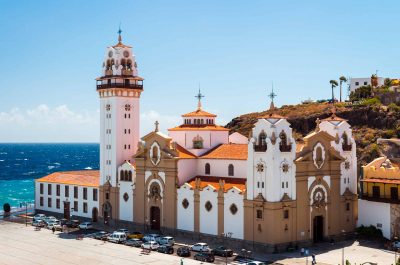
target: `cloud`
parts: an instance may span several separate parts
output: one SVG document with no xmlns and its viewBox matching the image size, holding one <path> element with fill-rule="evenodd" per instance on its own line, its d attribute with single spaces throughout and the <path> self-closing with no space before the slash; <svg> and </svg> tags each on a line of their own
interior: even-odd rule
<svg viewBox="0 0 400 265">
<path fill-rule="evenodd" d="M 91 112 L 84 110 L 79 112 L 71 110 L 66 105 L 62 105 L 52 108 L 45 104 L 41 104 L 34 108 L 23 110 L 19 108 L 14 108 L 7 112 L 0 112 L 0 141 L 3 142 L 88 142 L 96 142 L 99 138 L 99 114 L 95 111 Z"/>
</svg>

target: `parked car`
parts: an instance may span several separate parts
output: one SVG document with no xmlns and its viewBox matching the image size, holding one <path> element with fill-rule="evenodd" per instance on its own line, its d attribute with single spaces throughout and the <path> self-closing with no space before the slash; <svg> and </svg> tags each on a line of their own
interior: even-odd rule
<svg viewBox="0 0 400 265">
<path fill-rule="evenodd" d="M 60 221 L 53 216 L 48 216 L 50 217 L 45 217 L 44 220 L 45 223 L 48 224 L 52 222 L 58 222 Z"/>
<path fill-rule="evenodd" d="M 94 233 L 93 237 L 96 239 L 103 240 L 107 239 L 107 238 L 110 234 L 108 232 L 104 231 L 98 231 L 100 232 Z"/>
<path fill-rule="evenodd" d="M 249 265 L 268 265 L 266 263 L 259 261 L 252 261 L 247 263 Z"/>
<path fill-rule="evenodd" d="M 145 236 L 140 232 L 132 232 L 134 233 L 130 233 L 128 236 L 128 238 L 133 239 L 141 239 Z"/>
<path fill-rule="evenodd" d="M 121 232 L 127 234 L 125 235 L 129 235 L 129 231 L 128 230 L 123 228 L 124 229 L 119 229 L 115 231 L 117 232 Z"/>
<path fill-rule="evenodd" d="M 207 243 L 197 243 L 193 245 L 190 248 L 191 251 L 200 252 L 210 252 L 211 250 L 208 245 Z"/>
<path fill-rule="evenodd" d="M 79 222 L 80 224 L 79 220 L 71 220 L 66 223 L 67 227 L 72 228 L 78 228 L 79 226 Z"/>
<path fill-rule="evenodd" d="M 141 247 L 141 246 L 143 243 L 144 242 L 139 239 L 133 238 L 135 239 L 128 239 L 124 244 L 128 246 L 135 247 Z"/>
<path fill-rule="evenodd" d="M 36 214 L 33 218 L 33 220 L 43 220 L 47 217 L 43 214 Z"/>
<path fill-rule="evenodd" d="M 212 250 L 212 253 L 217 256 L 228 257 L 232 257 L 233 255 L 233 251 L 230 249 L 228 249 L 223 246 L 220 246 L 216 247 L 216 248 Z"/>
<path fill-rule="evenodd" d="M 392 244 L 392 248 L 395 249 L 399 249 L 400 247 L 400 241 L 394 241 Z"/>
<path fill-rule="evenodd" d="M 157 250 L 159 246 L 159 244 L 155 241 L 150 241 L 146 242 L 141 245 L 142 249 Z"/>
<path fill-rule="evenodd" d="M 181 246 L 183 247 L 179 247 L 177 250 L 177 255 L 181 257 L 190 257 L 191 255 L 191 253 L 189 247 L 185 246 Z"/>
<path fill-rule="evenodd" d="M 204 262 L 209 262 L 213 263 L 215 259 L 214 255 L 210 253 L 200 252 L 201 253 L 197 253 L 194 255 L 194 259 L 197 260 Z"/>
<path fill-rule="evenodd" d="M 125 233 L 121 232 L 113 232 L 113 234 L 109 235 L 107 238 L 108 241 L 116 243 L 124 243 L 127 239 L 127 237 Z"/>
<path fill-rule="evenodd" d="M 46 228 L 49 229 L 53 229 L 53 226 L 56 230 L 60 230 L 62 229 L 61 225 L 57 222 L 53 222 L 55 221 L 51 222 L 48 222 Z"/>
<path fill-rule="evenodd" d="M 158 252 L 166 254 L 173 254 L 174 252 L 174 248 L 172 246 L 166 245 L 160 245 L 157 250 Z"/>
<path fill-rule="evenodd" d="M 63 218 L 61 219 L 60 220 L 60 225 L 66 225 L 68 221 L 68 220 L 64 218 Z"/>
<path fill-rule="evenodd" d="M 160 235 L 158 234 L 147 234 L 141 239 L 145 242 L 152 241 L 156 241 L 157 243 L 160 239 Z"/>
<path fill-rule="evenodd" d="M 160 245 L 164 245 L 173 246 L 175 243 L 174 238 L 169 236 L 164 237 L 160 238 L 158 242 L 159 242 Z"/>
<path fill-rule="evenodd" d="M 80 224 L 79 223 L 79 228 L 82 229 L 86 230 L 87 229 L 93 229 L 93 226 L 91 222 L 84 222 Z"/>
<path fill-rule="evenodd" d="M 45 225 L 44 221 L 39 219 L 35 220 L 33 220 L 32 225 L 33 226 L 40 227 L 44 227 Z"/>
</svg>

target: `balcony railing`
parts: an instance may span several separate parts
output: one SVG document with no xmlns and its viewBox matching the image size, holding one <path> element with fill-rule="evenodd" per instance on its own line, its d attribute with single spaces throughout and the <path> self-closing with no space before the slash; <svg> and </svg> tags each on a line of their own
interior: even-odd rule
<svg viewBox="0 0 400 265">
<path fill-rule="evenodd" d="M 143 85 L 141 84 L 134 84 L 116 83 L 106 83 L 104 84 L 99 84 L 97 85 L 97 89 L 117 88 L 137 89 L 142 90 L 143 90 Z"/>
<path fill-rule="evenodd" d="M 254 151 L 257 152 L 265 152 L 267 149 L 267 145 L 254 145 Z"/>
</svg>

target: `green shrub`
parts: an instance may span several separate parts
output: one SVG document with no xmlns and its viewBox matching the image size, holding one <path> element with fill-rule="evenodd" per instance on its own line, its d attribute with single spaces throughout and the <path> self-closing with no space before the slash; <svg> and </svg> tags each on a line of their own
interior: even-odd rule
<svg viewBox="0 0 400 265">
<path fill-rule="evenodd" d="M 346 259 L 346 265 L 351 265 L 350 261 Z"/>
<path fill-rule="evenodd" d="M 392 103 L 388 105 L 388 107 L 389 111 L 394 112 L 400 112 L 400 106 L 399 106 L 394 103 Z"/>
<path fill-rule="evenodd" d="M 377 98 L 369 98 L 371 99 L 367 99 L 362 102 L 361 105 L 366 106 L 377 106 L 381 105 L 381 101 Z"/>
<path fill-rule="evenodd" d="M 387 138 L 388 139 L 393 138 L 396 134 L 395 130 L 386 130 L 382 135 L 383 138 Z"/>
<path fill-rule="evenodd" d="M 356 232 L 360 235 L 365 236 L 369 238 L 379 238 L 383 237 L 382 231 L 381 230 L 376 228 L 375 226 L 371 225 L 367 227 L 362 225 L 362 226 L 356 228 Z"/>
</svg>

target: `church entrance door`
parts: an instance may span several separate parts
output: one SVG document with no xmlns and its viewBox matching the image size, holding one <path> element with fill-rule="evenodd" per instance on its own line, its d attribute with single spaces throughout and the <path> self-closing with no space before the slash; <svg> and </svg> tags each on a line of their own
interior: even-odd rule
<svg viewBox="0 0 400 265">
<path fill-rule="evenodd" d="M 151 229 L 154 230 L 160 230 L 160 208 L 154 206 L 150 208 L 150 213 Z"/>
<path fill-rule="evenodd" d="M 314 216 L 313 227 L 313 241 L 315 242 L 319 242 L 323 241 L 323 234 L 324 230 L 323 225 L 323 216 L 316 216 L 315 218 Z"/>
<path fill-rule="evenodd" d="M 98 210 L 95 206 L 92 210 L 92 222 L 97 222 L 98 220 Z"/>
</svg>

